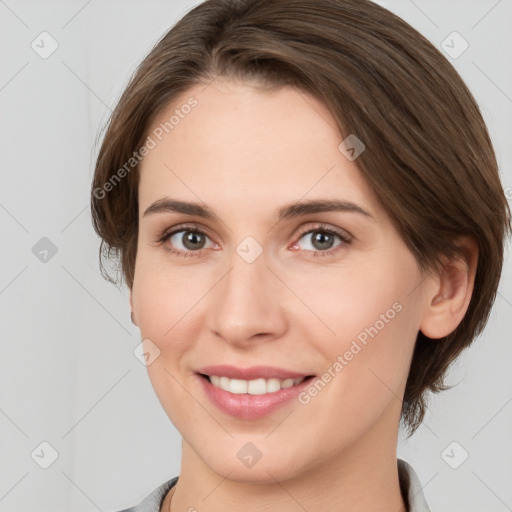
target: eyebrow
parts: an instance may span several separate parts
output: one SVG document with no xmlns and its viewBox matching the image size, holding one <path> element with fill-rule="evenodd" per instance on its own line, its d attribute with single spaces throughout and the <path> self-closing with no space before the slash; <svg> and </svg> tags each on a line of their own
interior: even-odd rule
<svg viewBox="0 0 512 512">
<path fill-rule="evenodd" d="M 346 212 L 357 213 L 373 219 L 371 214 L 356 204 L 351 202 L 340 200 L 308 200 L 286 205 L 277 210 L 277 222 L 310 214 L 325 212 Z M 198 203 L 181 201 L 168 198 L 164 198 L 156 201 L 149 206 L 144 212 L 143 217 L 153 214 L 160 213 L 172 212 L 201 217 L 207 219 L 220 221 L 220 218 L 209 208 Z"/>
</svg>

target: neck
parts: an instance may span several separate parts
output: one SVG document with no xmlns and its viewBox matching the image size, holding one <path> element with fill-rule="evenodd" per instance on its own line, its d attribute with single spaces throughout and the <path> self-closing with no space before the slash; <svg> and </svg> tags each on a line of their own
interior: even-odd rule
<svg viewBox="0 0 512 512">
<path fill-rule="evenodd" d="M 395 432 L 383 438 L 382 429 L 374 429 L 358 439 L 357 443 L 298 474 L 280 481 L 272 476 L 272 469 L 266 471 L 267 477 L 264 482 L 237 481 L 216 473 L 202 460 L 188 443 L 183 442 L 182 466 L 172 503 L 172 512 L 200 510 L 207 512 L 234 512 L 242 509 L 246 512 L 268 512 L 278 510 L 282 512 L 295 512 L 301 508 L 305 510 L 335 510 L 339 512 L 364 512 L 377 509 L 381 512 L 403 512 L 407 510 L 401 494 L 396 458 L 397 426 L 392 423 L 388 432 Z M 169 512 L 169 493 L 162 508 L 162 512 Z"/>
</svg>

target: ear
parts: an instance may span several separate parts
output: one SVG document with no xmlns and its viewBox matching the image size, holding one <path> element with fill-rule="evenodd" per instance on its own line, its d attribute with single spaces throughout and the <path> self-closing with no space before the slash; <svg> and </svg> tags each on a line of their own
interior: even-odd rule
<svg viewBox="0 0 512 512">
<path fill-rule="evenodd" d="M 132 297 L 132 292 L 130 289 L 129 297 L 129 301 L 131 313 L 130 312 L 131 321 L 133 324 L 138 326 L 138 324 L 135 316 Z"/>
<path fill-rule="evenodd" d="M 432 280 L 432 286 L 428 287 L 426 308 L 420 326 L 421 332 L 429 338 L 438 339 L 447 336 L 455 330 L 462 320 L 469 306 L 473 292 L 478 258 L 478 248 L 476 242 L 471 237 L 461 237 L 455 242 L 462 251 L 462 255 L 450 259 L 446 258 L 441 269 L 437 274 L 437 279 Z"/>
</svg>

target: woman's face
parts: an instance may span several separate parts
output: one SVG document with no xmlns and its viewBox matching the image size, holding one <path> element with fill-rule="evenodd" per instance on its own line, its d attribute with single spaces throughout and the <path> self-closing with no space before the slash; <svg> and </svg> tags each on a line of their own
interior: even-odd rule
<svg viewBox="0 0 512 512">
<path fill-rule="evenodd" d="M 132 305 L 149 356 L 148 373 L 161 404 L 184 439 L 183 456 L 192 463 L 234 480 L 266 482 L 291 478 L 342 460 L 354 460 L 384 450 L 394 451 L 404 388 L 414 345 L 426 301 L 425 282 L 417 264 L 358 169 L 351 151 L 340 152 L 341 139 L 329 110 L 312 97 L 287 86 L 271 92 L 219 79 L 209 85 L 193 87 L 159 115 L 149 132 L 153 143 L 141 166 L 139 193 L 139 232 Z"/>
</svg>

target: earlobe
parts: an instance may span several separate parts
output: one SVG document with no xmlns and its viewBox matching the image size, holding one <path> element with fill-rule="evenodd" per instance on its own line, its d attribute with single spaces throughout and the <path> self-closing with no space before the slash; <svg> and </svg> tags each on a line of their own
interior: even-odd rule
<svg viewBox="0 0 512 512">
<path fill-rule="evenodd" d="M 436 339 L 443 338 L 455 330 L 464 317 L 469 306 L 473 292 L 478 258 L 478 249 L 475 241 L 467 237 L 463 237 L 456 242 L 462 250 L 462 254 L 450 260 L 446 259 L 438 274 L 438 278 L 434 283 L 426 298 L 426 305 L 420 328 L 421 332 L 429 338 Z"/>
</svg>

